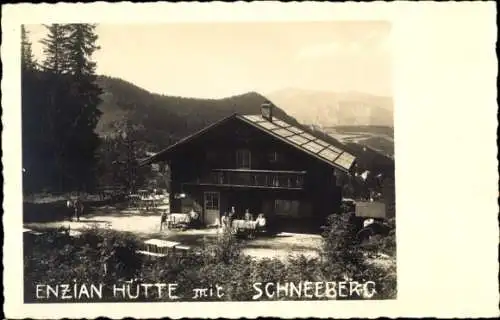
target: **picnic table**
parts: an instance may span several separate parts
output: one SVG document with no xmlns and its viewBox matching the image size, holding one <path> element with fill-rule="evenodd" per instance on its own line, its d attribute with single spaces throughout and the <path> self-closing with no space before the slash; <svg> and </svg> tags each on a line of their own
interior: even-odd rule
<svg viewBox="0 0 500 320">
<path fill-rule="evenodd" d="M 36 236 L 42 235 L 43 233 L 29 229 L 25 228 L 23 228 L 23 234 L 28 234 Z"/>
<path fill-rule="evenodd" d="M 156 208 L 159 203 L 163 200 L 163 197 L 159 195 L 149 195 L 141 197 L 142 207 L 146 208 L 147 211 L 150 208 Z"/>
<path fill-rule="evenodd" d="M 138 208 L 147 210 L 152 209 L 158 209 L 160 206 L 163 209 L 165 209 L 163 205 L 169 203 L 168 198 L 169 199 L 167 195 L 157 194 L 153 194 L 146 192 L 148 191 L 141 190 L 136 194 L 131 194 L 127 196 L 130 202 L 130 205 Z"/>
<path fill-rule="evenodd" d="M 125 192 L 123 188 L 118 186 L 104 186 L 97 189 L 98 194 L 99 200 L 116 199 L 120 198 L 121 196 L 125 195 Z"/>
<path fill-rule="evenodd" d="M 69 232 L 69 236 L 72 237 L 80 237 L 82 234 L 82 232 L 77 230 L 70 230 Z"/>
<path fill-rule="evenodd" d="M 158 194 L 158 192 L 141 189 L 135 194 L 130 194 L 128 197 L 132 205 L 138 208 L 147 210 L 152 209 L 156 209 L 163 204 L 169 202 L 168 199 L 169 199 L 167 194 Z"/>
<path fill-rule="evenodd" d="M 191 220 L 190 214 L 188 213 L 172 213 L 167 216 L 167 221 L 170 222 L 175 225 L 176 224 L 180 224 L 184 223 L 189 224 Z"/>
<path fill-rule="evenodd" d="M 180 228 L 185 229 L 189 227 L 195 227 L 199 225 L 200 219 L 199 221 L 200 216 L 198 212 L 192 211 L 188 213 L 167 213 L 165 212 L 162 216 L 161 225 L 166 224 L 167 229 L 174 228 Z M 162 225 L 159 229 L 161 230 Z"/>
<path fill-rule="evenodd" d="M 138 253 L 153 257 L 165 257 L 172 253 L 181 252 L 181 253 L 190 250 L 189 246 L 182 245 L 178 242 L 158 239 L 149 239 L 144 242 L 144 250 L 137 250 Z"/>
</svg>

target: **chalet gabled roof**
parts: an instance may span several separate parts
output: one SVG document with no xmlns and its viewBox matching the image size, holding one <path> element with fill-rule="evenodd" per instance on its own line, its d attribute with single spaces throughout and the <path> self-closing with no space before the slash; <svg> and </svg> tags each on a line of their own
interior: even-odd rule
<svg viewBox="0 0 500 320">
<path fill-rule="evenodd" d="M 141 165 L 145 165 L 155 161 L 159 156 L 170 151 L 179 145 L 187 142 L 215 127 L 233 118 L 236 118 L 300 150 L 342 171 L 348 172 L 355 160 L 355 156 L 299 128 L 289 124 L 277 118 L 273 117 L 272 122 L 264 118 L 260 115 L 244 115 L 234 114 L 216 122 L 193 134 L 182 139 L 174 144 L 142 162 Z"/>
<path fill-rule="evenodd" d="M 176 148 L 178 146 L 192 140 L 197 137 L 203 134 L 211 129 L 220 125 L 237 116 L 237 114 L 233 114 L 229 116 L 215 122 L 196 132 L 183 138 L 175 143 L 157 153 L 152 156 L 145 159 L 139 162 L 139 166 L 147 165 L 156 161 L 160 156 L 169 152 Z"/>
</svg>

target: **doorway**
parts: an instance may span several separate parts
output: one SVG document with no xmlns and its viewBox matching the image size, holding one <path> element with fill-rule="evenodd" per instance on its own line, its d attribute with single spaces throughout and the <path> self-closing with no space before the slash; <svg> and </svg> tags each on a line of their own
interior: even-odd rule
<svg viewBox="0 0 500 320">
<path fill-rule="evenodd" d="M 220 196 L 219 192 L 204 192 L 204 223 L 207 225 L 211 225 L 215 223 L 220 216 Z"/>
</svg>

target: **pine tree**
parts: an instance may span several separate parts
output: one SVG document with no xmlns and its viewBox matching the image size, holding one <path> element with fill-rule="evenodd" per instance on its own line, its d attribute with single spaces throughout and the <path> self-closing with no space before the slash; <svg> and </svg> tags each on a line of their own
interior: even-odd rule
<svg viewBox="0 0 500 320">
<path fill-rule="evenodd" d="M 67 153 L 69 162 L 75 164 L 74 169 L 74 178 L 77 183 L 82 183 L 86 185 L 92 184 L 91 177 L 95 172 L 96 164 L 95 151 L 100 141 L 98 136 L 94 131 L 98 122 L 101 113 L 98 107 L 102 90 L 96 83 L 96 73 L 95 75 L 96 63 L 91 59 L 94 52 L 99 49 L 96 43 L 98 38 L 95 32 L 96 25 L 90 24 L 70 24 L 65 26 L 68 37 L 68 41 L 64 42 L 67 59 L 67 69 L 68 75 L 71 80 L 70 92 L 71 96 L 71 104 L 67 106 L 70 110 L 72 121 L 66 135 L 67 142 L 69 149 Z"/>
<path fill-rule="evenodd" d="M 67 43 L 69 39 L 68 34 L 68 28 L 66 25 L 56 24 L 50 25 L 44 25 L 48 31 L 47 37 L 40 42 L 45 46 L 43 51 L 47 58 L 43 61 L 42 66 L 44 70 L 56 74 L 61 74 L 67 72 L 67 66 L 68 62 L 67 51 L 68 44 Z"/>
<path fill-rule="evenodd" d="M 40 42 L 44 45 L 45 60 L 42 65 L 43 75 L 46 88 L 45 92 L 42 122 L 45 126 L 46 146 L 50 152 L 54 169 L 53 181 L 57 182 L 59 190 L 80 189 L 90 185 L 96 169 L 95 152 L 100 140 L 94 131 L 101 113 L 98 107 L 100 100 L 101 89 L 97 86 L 95 72 L 96 64 L 91 59 L 94 52 L 100 48 L 96 45 L 97 37 L 94 24 L 54 24 L 44 26 L 48 29 L 48 36 Z"/>
<path fill-rule="evenodd" d="M 62 75 L 67 72 L 67 53 L 65 47 L 68 40 L 66 26 L 59 24 L 54 24 L 50 25 L 44 25 L 48 32 L 46 37 L 39 42 L 44 46 L 43 51 L 45 57 L 41 65 L 42 75 L 42 84 L 45 90 L 44 94 L 41 97 L 44 102 L 41 106 L 43 110 L 41 114 L 40 121 L 43 133 L 43 144 L 50 155 L 50 159 L 45 159 L 47 167 L 51 166 L 51 178 L 47 183 L 60 190 L 64 189 L 65 166 L 63 157 L 64 149 L 65 124 L 70 116 L 65 108 L 68 103 L 68 83 L 67 78 Z"/>
<path fill-rule="evenodd" d="M 69 66 L 70 72 L 78 78 L 83 76 L 88 77 L 95 77 L 96 63 L 91 60 L 92 55 L 101 48 L 96 43 L 98 37 L 95 31 L 96 27 L 96 24 L 71 24 L 66 26 L 68 33 L 69 41 L 66 43 L 68 52 L 70 56 Z"/>
<path fill-rule="evenodd" d="M 21 25 L 21 87 L 22 93 L 21 98 L 22 124 L 22 149 L 23 175 L 23 189 L 26 193 L 42 189 L 40 184 L 45 181 L 43 173 L 47 173 L 47 170 L 40 170 L 43 166 L 42 154 L 43 136 L 41 128 L 44 126 L 41 115 L 43 108 L 42 104 L 44 100 L 40 94 L 41 84 L 39 74 L 36 69 L 36 62 L 33 56 L 28 33 L 24 26 L 25 25 Z"/>
<path fill-rule="evenodd" d="M 98 38 L 95 32 L 96 25 L 92 24 L 71 24 L 67 26 L 69 40 L 66 44 L 66 50 L 68 54 L 68 72 L 73 76 L 73 83 L 72 92 L 78 99 L 85 114 L 79 114 L 85 117 L 89 128 L 94 130 L 100 115 L 97 105 L 101 102 L 100 97 L 102 91 L 96 83 L 96 76 L 95 71 L 96 67 L 96 63 L 90 59 L 96 50 L 101 49 L 95 44 Z"/>
<path fill-rule="evenodd" d="M 28 37 L 28 32 L 25 28 L 24 25 L 21 25 L 21 60 L 22 70 L 29 70 L 27 71 L 36 70 L 37 65 L 36 61 L 33 55 L 32 49 L 32 45 Z"/>
</svg>

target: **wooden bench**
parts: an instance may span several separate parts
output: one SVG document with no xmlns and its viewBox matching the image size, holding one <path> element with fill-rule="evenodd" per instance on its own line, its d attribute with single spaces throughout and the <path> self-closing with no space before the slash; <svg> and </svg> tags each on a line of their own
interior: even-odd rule
<svg viewBox="0 0 500 320">
<path fill-rule="evenodd" d="M 32 230 L 31 229 L 23 228 L 23 235 L 24 233 L 27 234 L 37 236 L 42 235 L 43 233 Z"/>
<path fill-rule="evenodd" d="M 171 254 L 184 254 L 190 250 L 191 248 L 185 245 L 181 245 L 179 242 L 163 240 L 159 239 L 149 239 L 144 242 L 144 246 L 145 246 L 144 250 L 138 250 L 137 253 L 152 257 L 165 257 Z"/>
<path fill-rule="evenodd" d="M 155 257 L 165 257 L 174 250 L 175 246 L 179 245 L 179 242 L 168 241 L 159 239 L 149 239 L 144 242 L 145 250 L 137 250 L 138 253 L 147 255 Z"/>
</svg>

